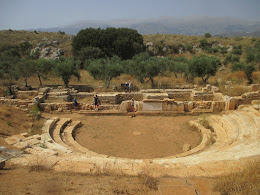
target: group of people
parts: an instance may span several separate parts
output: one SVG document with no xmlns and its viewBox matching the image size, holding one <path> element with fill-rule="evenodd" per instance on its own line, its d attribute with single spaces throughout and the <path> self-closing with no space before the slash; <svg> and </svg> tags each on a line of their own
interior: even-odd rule
<svg viewBox="0 0 260 195">
<path fill-rule="evenodd" d="M 100 101 L 97 95 L 95 95 L 94 98 L 93 102 L 95 107 L 95 111 L 98 111 L 98 108 L 100 104 Z M 131 112 L 133 112 L 132 118 L 133 117 L 137 116 L 135 114 L 135 102 L 133 98 L 131 100 Z M 73 101 L 74 103 L 74 108 L 78 109 L 76 108 L 78 108 L 78 103 L 75 97 Z"/>
<path fill-rule="evenodd" d="M 129 80 L 128 84 L 126 81 L 124 85 L 125 89 L 125 92 L 129 92 L 129 94 L 132 90 L 132 84 L 130 80 Z"/>
<path fill-rule="evenodd" d="M 97 94 L 96 96 L 95 94 L 93 102 L 95 107 L 95 111 L 97 111 L 100 103 L 100 99 L 99 101 Z M 75 97 L 73 101 L 74 103 L 74 108 L 78 109 L 76 108 L 78 108 L 78 103 Z"/>
</svg>

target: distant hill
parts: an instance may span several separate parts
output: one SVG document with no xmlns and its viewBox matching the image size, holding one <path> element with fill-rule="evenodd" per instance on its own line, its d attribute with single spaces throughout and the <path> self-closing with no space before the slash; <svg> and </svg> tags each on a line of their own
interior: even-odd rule
<svg viewBox="0 0 260 195">
<path fill-rule="evenodd" d="M 237 33 L 243 33 L 241 34 L 249 33 L 260 32 L 260 21 L 249 21 L 227 17 L 220 17 L 216 18 L 212 17 L 202 17 L 188 17 L 180 18 L 164 17 L 149 19 L 142 20 L 126 19 L 119 20 L 97 21 L 82 21 L 74 24 L 58 27 L 51 28 L 31 29 L 32 30 L 51 32 L 57 32 L 61 31 L 70 34 L 76 34 L 82 29 L 90 27 L 94 28 L 121 27 L 125 27 L 135 29 L 142 34 L 170 34 L 193 35 L 204 35 L 207 31 L 213 35 L 221 35 Z"/>
<path fill-rule="evenodd" d="M 57 33 L 53 32 L 27 31 L 3 30 L 5 31 L 0 31 L 0 52 L 1 52 L 10 47 L 17 46 L 25 41 L 29 41 L 32 45 L 34 51 L 38 50 L 40 52 L 40 56 L 46 58 L 55 58 L 63 55 L 67 57 L 72 57 L 72 48 L 71 43 L 74 35 L 66 34 L 62 32 Z M 208 51 L 204 51 L 200 46 L 200 41 L 206 37 L 202 36 L 178 35 L 174 34 L 147 34 L 143 36 L 144 40 L 144 44 L 149 52 L 154 55 L 158 56 L 177 55 L 183 55 L 189 58 L 196 55 L 206 54 L 214 55 L 223 59 L 224 55 L 219 52 L 211 53 Z M 206 40 L 212 45 L 213 48 L 219 48 L 224 47 L 228 49 L 228 52 L 232 52 L 231 51 L 234 46 L 242 45 L 243 51 L 249 46 L 252 47 L 259 38 L 245 37 L 235 38 L 211 37 Z"/>
</svg>

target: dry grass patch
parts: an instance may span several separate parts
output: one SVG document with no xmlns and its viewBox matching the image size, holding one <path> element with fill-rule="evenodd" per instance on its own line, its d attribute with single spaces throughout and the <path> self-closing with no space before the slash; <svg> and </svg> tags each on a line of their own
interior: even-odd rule
<svg viewBox="0 0 260 195">
<path fill-rule="evenodd" d="M 242 172 L 238 173 L 232 173 L 225 176 L 219 177 L 215 186 L 215 190 L 220 192 L 221 194 L 226 195 L 242 195 L 246 194 L 255 195 L 259 195 L 260 193 L 260 168 L 259 161 L 251 161 L 246 165 L 244 170 Z"/>
</svg>

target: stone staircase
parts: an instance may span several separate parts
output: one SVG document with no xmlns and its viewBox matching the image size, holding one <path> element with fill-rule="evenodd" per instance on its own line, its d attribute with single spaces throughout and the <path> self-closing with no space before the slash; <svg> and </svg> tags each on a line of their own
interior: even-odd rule
<svg viewBox="0 0 260 195">
<path fill-rule="evenodd" d="M 153 159 L 135 159 L 119 158 L 98 153 L 91 151 L 77 143 L 74 138 L 75 132 L 81 125 L 81 121 L 73 121 L 69 118 L 59 118 L 55 117 L 47 120 L 44 125 L 43 130 L 43 134 L 38 136 L 21 137 L 25 135 L 14 136 L 10 138 L 10 144 L 15 145 L 19 148 L 25 150 L 26 154 L 20 155 L 19 157 L 11 159 L 13 163 L 22 164 L 29 164 L 33 162 L 32 160 L 36 154 L 44 159 L 45 164 L 51 161 L 53 170 L 60 171 L 71 171 L 85 173 L 105 172 L 121 173 L 133 175 L 144 173 L 147 169 L 152 170 L 154 176 L 164 176 L 166 175 L 179 177 L 200 176 L 214 176 L 233 171 L 240 170 L 244 160 L 254 156 L 260 155 L 260 112 L 256 110 L 250 107 L 243 107 L 235 111 L 227 112 L 222 115 L 211 115 L 207 120 L 214 131 L 204 128 L 197 120 L 189 123 L 202 133 L 202 142 L 195 148 L 187 152 L 168 157 Z"/>
</svg>

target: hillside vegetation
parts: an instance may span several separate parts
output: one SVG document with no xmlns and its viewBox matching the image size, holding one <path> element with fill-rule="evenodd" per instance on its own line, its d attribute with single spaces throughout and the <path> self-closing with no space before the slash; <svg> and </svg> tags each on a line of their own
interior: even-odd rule
<svg viewBox="0 0 260 195">
<path fill-rule="evenodd" d="M 55 33 L 43 32 L 35 32 L 6 30 L 0 32 L 0 69 L 1 85 L 6 85 L 11 93 L 11 85 L 17 83 L 25 83 L 36 87 L 43 84 L 61 84 L 69 85 L 69 81 L 74 84 L 89 84 L 99 88 L 102 85 L 108 88 L 112 85 L 118 85 L 128 80 L 132 80 L 137 88 L 156 87 L 171 87 L 170 84 L 203 84 L 208 83 L 216 85 L 225 90 L 224 86 L 229 82 L 236 85 L 251 83 L 258 83 L 260 80 L 259 67 L 260 39 L 252 37 L 241 37 L 231 38 L 213 37 L 208 33 L 203 36 L 171 35 L 164 34 L 142 35 L 141 43 L 143 42 L 146 53 L 142 53 L 143 50 L 134 42 L 135 55 L 132 59 L 124 60 L 124 57 L 116 54 L 109 56 L 104 55 L 108 48 L 100 48 L 101 41 L 96 35 L 94 40 L 85 41 L 87 45 L 82 45 L 79 51 L 73 53 L 73 40 L 82 40 L 79 36 L 69 35 L 62 32 Z M 114 39 L 110 46 L 109 50 L 123 52 L 118 48 L 125 47 L 124 54 L 127 54 L 127 46 L 131 44 L 132 38 L 126 39 L 121 35 L 120 40 Z M 135 34 L 135 31 L 120 29 L 109 28 L 110 32 L 115 33 L 131 32 L 129 37 Z M 98 31 L 102 35 L 103 29 Z M 73 76 L 81 80 L 75 80 Z"/>
<path fill-rule="evenodd" d="M 63 50 L 64 51 L 64 55 L 68 57 L 72 55 L 71 50 L 71 42 L 73 35 L 69 35 L 62 32 L 58 33 L 47 32 L 25 31 L 5 30 L 4 31 L 0 31 L 0 52 L 4 51 L 5 49 L 9 47 L 13 47 L 17 46 L 23 42 L 28 41 L 30 42 L 33 47 L 33 48 L 40 47 L 45 48 L 49 47 L 53 48 L 55 47 Z"/>
<path fill-rule="evenodd" d="M 50 32 L 37 32 L 8 30 L 3 30 L 5 31 L 0 31 L 0 52 L 7 48 L 11 46 L 16 46 L 25 41 L 29 41 L 34 48 L 38 46 L 51 47 L 55 47 L 64 50 L 65 57 L 72 57 L 72 49 L 71 45 L 74 35 L 65 34 L 62 32 L 58 33 Z M 166 55 L 170 54 L 174 55 L 179 54 L 183 54 L 188 56 L 199 55 L 209 53 L 200 49 L 200 40 L 206 38 L 201 36 L 178 35 L 164 34 L 152 34 L 148 35 L 143 35 L 144 43 L 148 48 L 150 43 L 154 44 L 150 48 L 156 56 L 161 54 Z M 212 43 L 214 47 L 228 47 L 230 51 L 234 46 L 238 45 L 242 45 L 243 51 L 247 47 L 253 46 L 256 41 L 260 39 L 260 38 L 248 37 L 225 38 L 219 37 L 210 37 L 207 41 Z M 166 46 L 167 52 L 161 53 L 159 52 Z M 189 46 L 191 46 L 193 51 L 192 55 L 189 51 L 190 50 Z M 224 57 L 218 53 L 216 53 L 217 56 Z"/>
</svg>

